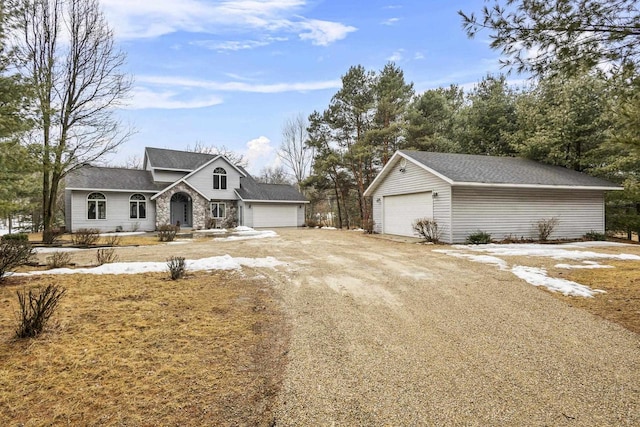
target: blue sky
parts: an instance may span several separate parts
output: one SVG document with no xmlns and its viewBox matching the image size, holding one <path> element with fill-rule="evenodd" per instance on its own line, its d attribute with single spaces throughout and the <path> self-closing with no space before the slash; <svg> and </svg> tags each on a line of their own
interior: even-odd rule
<svg viewBox="0 0 640 427">
<path fill-rule="evenodd" d="M 128 107 L 117 112 L 122 120 L 131 124 L 138 132 L 108 161 L 118 164 L 133 156 L 142 154 L 145 146 L 182 149 L 198 143 L 225 147 L 246 155 L 251 173 L 257 173 L 265 166 L 276 164 L 282 125 L 286 119 L 301 113 L 306 116 L 315 110 L 323 111 L 340 85 L 340 78 L 353 65 L 361 65 L 370 70 L 381 70 L 388 61 L 393 61 L 404 71 L 406 80 L 413 82 L 417 93 L 432 88 L 454 84 L 470 87 L 488 73 L 500 72 L 498 52 L 489 50 L 487 33 L 471 40 L 466 37 L 456 10 L 479 11 L 484 0 L 450 1 L 443 0 L 371 1 L 303 0 L 102 0 L 103 7 L 120 46 L 128 55 L 126 70 L 135 80 Z"/>
</svg>

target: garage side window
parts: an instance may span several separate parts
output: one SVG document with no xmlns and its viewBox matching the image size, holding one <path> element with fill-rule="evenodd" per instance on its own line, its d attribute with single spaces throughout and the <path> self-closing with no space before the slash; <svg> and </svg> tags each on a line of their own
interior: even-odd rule
<svg viewBox="0 0 640 427">
<path fill-rule="evenodd" d="M 226 205 L 225 203 L 217 202 L 211 202 L 211 218 L 215 218 L 219 219 L 221 218 L 225 218 L 226 212 Z"/>
<path fill-rule="evenodd" d="M 213 174 L 213 189 L 223 189 L 221 190 L 227 189 L 227 176 L 226 171 L 224 168 L 218 167 L 214 169 Z"/>
<path fill-rule="evenodd" d="M 95 220 L 97 219 L 101 220 L 106 219 L 106 197 L 101 193 L 90 193 L 87 198 L 87 210 L 88 214 L 87 218 L 91 220 Z"/>
<path fill-rule="evenodd" d="M 135 194 L 130 197 L 130 219 L 146 219 L 146 199 L 144 195 L 140 194 Z"/>
</svg>

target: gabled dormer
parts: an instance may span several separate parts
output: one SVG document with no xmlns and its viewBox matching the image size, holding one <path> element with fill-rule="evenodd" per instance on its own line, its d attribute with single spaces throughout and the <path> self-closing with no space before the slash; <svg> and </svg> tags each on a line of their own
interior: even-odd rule
<svg viewBox="0 0 640 427">
<path fill-rule="evenodd" d="M 197 169 L 217 156 L 212 154 L 199 153 L 149 147 L 145 147 L 143 166 L 144 170 L 149 170 L 152 174 L 154 181 L 166 183 L 172 183 L 177 181 Z"/>
</svg>

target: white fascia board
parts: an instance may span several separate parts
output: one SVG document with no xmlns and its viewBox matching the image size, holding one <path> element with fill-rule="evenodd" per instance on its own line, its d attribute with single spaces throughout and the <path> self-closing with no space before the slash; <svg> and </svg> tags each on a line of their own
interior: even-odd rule
<svg viewBox="0 0 640 427">
<path fill-rule="evenodd" d="M 396 151 L 391 158 L 378 174 L 367 188 L 363 194 L 366 198 L 367 197 L 371 196 L 374 190 L 386 176 L 393 167 L 396 158 L 401 155 L 400 151 Z"/>
<path fill-rule="evenodd" d="M 453 184 L 453 181 L 449 178 L 434 170 L 428 167 L 420 162 L 405 154 L 397 150 L 392 157 L 383 168 L 378 175 L 370 185 L 364 192 L 364 196 L 371 196 L 373 192 L 383 179 L 389 174 L 391 169 L 395 166 L 395 160 L 397 157 L 401 157 L 411 162 L 417 166 L 436 176 L 449 184 Z"/>
<path fill-rule="evenodd" d="M 526 184 L 491 183 L 465 182 L 453 182 L 451 185 L 455 187 L 479 187 L 502 188 L 515 188 L 538 189 L 552 189 L 575 190 L 587 190 L 610 191 L 624 190 L 623 187 L 588 186 L 557 185 Z"/>
<path fill-rule="evenodd" d="M 158 190 L 151 190 L 129 189 L 119 189 L 97 188 L 86 188 L 68 187 L 64 190 L 73 191 L 79 191 L 102 192 L 124 192 L 131 193 L 129 192 L 140 193 L 156 193 Z"/>
<path fill-rule="evenodd" d="M 189 173 L 193 171 L 190 169 L 184 169 L 172 168 L 156 167 L 152 167 L 153 171 L 160 171 L 179 172 L 185 172 Z"/>
<path fill-rule="evenodd" d="M 307 201 L 301 201 L 281 200 L 261 200 L 245 199 L 241 199 L 243 202 L 248 203 L 279 203 L 300 204 L 308 204 L 311 202 Z"/>
<path fill-rule="evenodd" d="M 180 179 L 151 197 L 151 200 L 154 200 L 158 198 L 158 197 L 177 185 L 178 184 L 182 182 L 204 198 L 204 199 L 209 200 L 209 198 L 192 185 L 188 182 L 186 181 L 186 177 Z"/>
</svg>

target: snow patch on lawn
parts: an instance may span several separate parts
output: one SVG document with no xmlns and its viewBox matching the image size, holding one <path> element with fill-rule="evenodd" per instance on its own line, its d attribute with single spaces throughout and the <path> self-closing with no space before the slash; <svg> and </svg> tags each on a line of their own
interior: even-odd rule
<svg viewBox="0 0 640 427">
<path fill-rule="evenodd" d="M 509 256 L 544 257 L 561 260 L 567 259 L 572 260 L 613 259 L 624 260 L 640 260 L 640 256 L 632 254 L 609 254 L 590 251 L 567 250 L 563 248 L 564 245 L 523 244 L 522 244 L 489 244 L 485 245 L 454 245 L 455 248 L 477 252 L 487 252 L 496 256 Z"/>
<path fill-rule="evenodd" d="M 594 261 L 583 261 L 583 264 L 556 264 L 555 266 L 556 268 L 571 269 L 588 269 L 609 268 L 614 268 L 613 266 L 600 264 Z"/>
<path fill-rule="evenodd" d="M 524 266 L 513 266 L 511 272 L 528 283 L 535 286 L 543 286 L 554 292 L 559 292 L 565 295 L 570 296 L 592 297 L 597 293 L 606 293 L 605 291 L 592 289 L 584 285 L 571 281 L 565 279 L 548 277 L 546 269 Z"/>
<path fill-rule="evenodd" d="M 147 234 L 146 232 L 142 231 L 140 232 L 114 232 L 102 233 L 98 235 L 101 237 L 121 236 L 125 236 L 142 235 Z"/>
<path fill-rule="evenodd" d="M 322 226 L 324 227 L 320 227 L 320 229 L 327 230 L 337 230 L 337 228 L 336 227 L 326 226 Z"/>
<path fill-rule="evenodd" d="M 276 232 L 272 230 L 256 230 L 250 227 L 242 226 L 237 226 L 234 230 L 231 236 L 226 237 L 222 238 L 215 238 L 215 241 L 234 241 L 254 239 L 270 238 L 278 236 Z"/>
<path fill-rule="evenodd" d="M 579 283 L 560 278 L 549 277 L 545 269 L 518 265 L 510 268 L 508 264 L 502 257 L 510 256 L 529 257 L 540 257 L 561 260 L 575 260 L 582 264 L 556 264 L 555 268 L 572 269 L 614 268 L 609 265 L 602 265 L 597 260 L 611 259 L 620 260 L 640 260 L 640 256 L 632 254 L 611 254 L 580 250 L 569 250 L 573 248 L 618 246 L 622 245 L 615 242 L 578 242 L 561 245 L 521 244 L 454 245 L 454 250 L 445 250 L 437 249 L 433 251 L 460 258 L 467 259 L 471 261 L 494 265 L 500 269 L 510 271 L 515 275 L 533 285 L 546 287 L 552 291 L 574 296 L 592 297 L 596 293 L 603 293 L 604 291 L 592 289 Z"/>
<path fill-rule="evenodd" d="M 208 229 L 194 230 L 194 233 L 211 234 L 223 234 L 227 233 L 228 230 L 224 228 L 219 228 L 221 229 Z"/>
<path fill-rule="evenodd" d="M 103 265 L 91 268 L 79 268 L 75 269 L 63 268 L 22 273 L 13 273 L 10 275 L 19 276 L 23 276 L 67 274 L 93 274 L 97 275 L 108 274 L 135 274 L 155 272 L 165 272 L 169 270 L 166 262 L 117 262 Z M 258 258 L 232 257 L 228 255 L 185 261 L 187 271 L 201 271 L 241 269 L 242 267 L 263 268 L 274 268 L 281 265 L 286 265 L 286 263 L 280 261 L 273 257 Z"/>
<path fill-rule="evenodd" d="M 44 254 L 58 252 L 74 252 L 92 250 L 96 250 L 94 249 L 82 248 L 60 247 L 36 247 L 32 249 L 34 250 L 33 251 L 38 254 Z"/>
<path fill-rule="evenodd" d="M 464 253 L 460 251 L 450 250 L 441 250 L 437 249 L 432 251 L 434 252 L 443 253 L 454 257 L 468 259 L 474 262 L 484 263 L 487 264 L 494 265 L 501 270 L 508 270 L 508 266 L 507 262 L 497 257 L 488 255 L 479 255 Z"/>
</svg>

